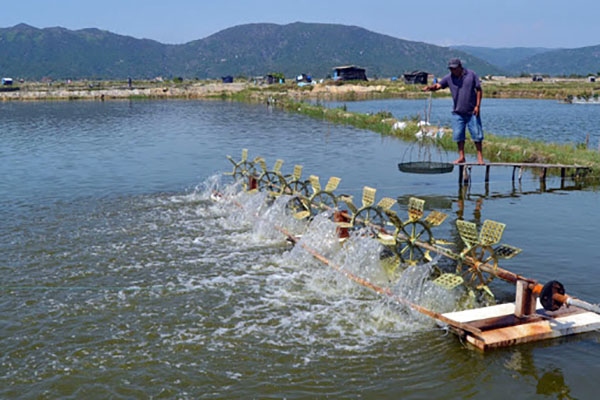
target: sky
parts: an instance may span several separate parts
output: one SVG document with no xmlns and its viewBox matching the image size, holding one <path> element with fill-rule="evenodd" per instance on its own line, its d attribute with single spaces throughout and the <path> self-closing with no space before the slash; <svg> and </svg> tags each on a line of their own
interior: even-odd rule
<svg viewBox="0 0 600 400">
<path fill-rule="evenodd" d="M 422 1 L 384 0 L 129 0 L 17 0 L 2 2 L 0 14 L 0 29 L 23 23 L 39 28 L 60 27 L 72 30 L 95 28 L 141 39 L 150 39 L 166 44 L 181 44 L 204 38 L 230 27 L 251 23 L 273 23 L 283 25 L 295 22 L 322 23 L 358 26 L 368 30 L 397 38 L 442 46 L 465 45 L 499 48 L 516 47 L 575 48 L 600 45 L 600 25 L 598 14 L 600 7 L 598 0 L 571 0 L 567 2 L 555 0 L 428 0 Z"/>
</svg>

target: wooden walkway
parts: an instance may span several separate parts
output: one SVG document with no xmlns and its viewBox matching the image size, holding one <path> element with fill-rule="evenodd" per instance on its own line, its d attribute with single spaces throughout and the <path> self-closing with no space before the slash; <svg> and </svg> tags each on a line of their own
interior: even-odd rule
<svg viewBox="0 0 600 400">
<path fill-rule="evenodd" d="M 560 169 L 561 177 L 561 181 L 565 180 L 567 170 L 573 170 L 575 177 L 584 177 L 591 169 L 587 167 L 579 165 L 550 164 L 540 163 L 520 163 L 500 162 L 479 164 L 466 162 L 468 163 L 456 164 L 459 168 L 459 185 L 470 183 L 471 171 L 472 167 L 485 167 L 485 183 L 489 183 L 490 171 L 491 167 L 513 167 L 512 179 L 513 183 L 518 170 L 518 180 L 521 181 L 523 170 L 527 168 L 539 169 L 540 173 L 539 177 L 541 183 L 545 183 L 548 169 Z"/>
</svg>

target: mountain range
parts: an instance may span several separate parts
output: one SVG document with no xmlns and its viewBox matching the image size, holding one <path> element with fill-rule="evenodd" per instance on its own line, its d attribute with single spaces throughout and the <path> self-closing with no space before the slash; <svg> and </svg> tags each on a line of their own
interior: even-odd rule
<svg viewBox="0 0 600 400">
<path fill-rule="evenodd" d="M 597 74 L 600 69 L 600 45 L 573 49 L 527 48 L 506 48 L 500 49 L 466 46 L 443 47 L 422 42 L 410 41 L 370 31 L 360 27 L 346 25 L 297 22 L 285 25 L 266 23 L 253 23 L 228 28 L 205 38 L 178 45 L 164 44 L 152 40 L 129 37 L 94 28 L 71 30 L 59 27 L 39 29 L 25 24 L 0 29 L 0 75 L 29 80 L 54 79 L 149 79 L 157 77 L 180 77 L 188 79 L 214 79 L 229 75 L 237 77 L 253 77 L 275 72 L 291 77 L 305 73 L 317 78 L 324 78 L 330 75 L 334 66 L 355 65 L 366 69 L 368 78 L 400 76 L 404 73 L 418 70 L 440 75 L 447 73 L 446 63 L 449 58 L 459 57 L 467 68 L 473 69 L 480 75 L 509 75 L 538 74 L 558 76 Z"/>
</svg>

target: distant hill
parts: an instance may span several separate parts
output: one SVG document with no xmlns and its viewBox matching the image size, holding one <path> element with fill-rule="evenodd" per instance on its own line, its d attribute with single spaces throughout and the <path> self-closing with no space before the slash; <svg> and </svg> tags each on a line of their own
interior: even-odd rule
<svg viewBox="0 0 600 400">
<path fill-rule="evenodd" d="M 576 75 L 585 76 L 591 74 L 596 75 L 600 75 L 600 45 L 573 49 L 563 49 L 550 51 L 532 56 L 507 66 L 506 69 L 516 74 L 547 74 L 553 76 L 565 76 Z"/>
<path fill-rule="evenodd" d="M 288 79 L 304 73 L 318 79 L 330 76 L 333 67 L 352 64 L 365 68 L 368 78 L 387 78 L 418 70 L 429 72 L 439 76 L 447 73 L 447 60 L 452 57 L 461 57 L 465 66 L 474 70 L 480 75 L 518 75 L 524 73 L 561 75 L 597 73 L 599 69 L 600 46 L 577 49 L 556 50 L 537 48 L 494 49 L 479 47 L 459 46 L 452 48 L 405 40 L 377 33 L 355 26 L 295 22 L 285 25 L 262 23 L 241 25 L 226 29 L 208 37 L 179 45 L 162 44 L 156 41 L 119 35 L 93 28 L 74 31 L 59 27 L 39 29 L 25 24 L 0 29 L 0 75 L 31 80 L 50 79 L 151 79 L 159 76 L 167 78 L 178 77 L 189 79 L 219 78 L 226 75 L 251 77 L 265 75 L 272 72 L 283 73 Z"/>
<path fill-rule="evenodd" d="M 166 61 L 172 48 L 155 41 L 118 35 L 97 29 L 86 29 L 75 31 L 59 28 L 39 29 L 23 24 L 0 30 L 0 74 L 17 78 L 34 79 L 38 80 L 47 77 L 56 79 L 103 78 L 125 78 L 129 76 L 158 76 L 169 73 L 169 65 Z"/>
<path fill-rule="evenodd" d="M 141 80 L 157 77 L 216 78 L 227 75 L 252 77 L 280 71 L 290 78 L 302 73 L 309 74 L 316 78 L 323 78 L 330 74 L 335 66 L 354 64 L 367 69 L 367 77 L 390 77 L 416 70 L 422 70 L 439 75 L 447 73 L 446 64 L 448 58 L 461 57 L 466 65 L 481 74 L 498 74 L 500 69 L 467 53 L 425 43 L 408 41 L 372 32 L 359 27 L 329 24 L 297 23 L 285 25 L 269 24 L 247 24 L 226 29 L 206 38 L 179 45 L 169 45 L 146 39 L 137 39 L 96 29 L 70 30 L 62 28 L 48 28 L 40 29 L 23 24 L 0 30 L 0 75 L 39 80 L 45 77 L 55 79 L 125 79 L 130 76 Z"/>
<path fill-rule="evenodd" d="M 473 56 L 486 61 L 504 70 L 508 75 L 537 74 L 544 74 L 554 76 L 565 76 L 576 75 L 585 76 L 589 74 L 600 74 L 600 46 L 595 46 L 572 49 L 526 48 L 522 47 L 510 48 L 491 48 L 467 46 L 452 46 L 451 48 L 465 52 Z"/>
<path fill-rule="evenodd" d="M 329 24 L 302 23 L 298 22 L 286 25 L 266 24 L 249 24 L 229 28 L 203 39 L 188 43 L 180 49 L 185 60 L 184 71 L 185 75 L 194 74 L 203 77 L 219 76 L 225 74 L 250 76 L 263 74 L 270 71 L 281 71 L 287 76 L 295 76 L 305 72 L 319 79 L 332 73 L 332 67 L 353 64 L 367 69 L 367 77 L 385 77 L 400 76 L 405 72 L 421 70 L 439 75 L 447 73 L 447 60 L 452 57 L 459 57 L 464 60 L 465 64 L 483 74 L 499 73 L 499 68 L 463 52 L 420 42 L 408 41 L 372 32 L 359 27 Z"/>
<path fill-rule="evenodd" d="M 511 65 L 515 65 L 526 59 L 556 49 L 542 48 L 528 48 L 524 47 L 504 48 L 494 48 L 461 45 L 457 46 L 450 46 L 450 48 L 462 51 L 476 57 L 486 61 L 493 65 L 503 69 L 509 70 Z"/>
</svg>

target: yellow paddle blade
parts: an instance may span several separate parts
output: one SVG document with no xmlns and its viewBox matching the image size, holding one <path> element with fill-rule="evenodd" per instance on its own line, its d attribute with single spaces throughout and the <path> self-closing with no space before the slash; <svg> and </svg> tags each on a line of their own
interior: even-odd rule
<svg viewBox="0 0 600 400">
<path fill-rule="evenodd" d="M 310 216 L 311 215 L 310 211 L 301 211 L 299 212 L 294 214 L 294 218 L 301 220 L 306 218 Z"/>
<path fill-rule="evenodd" d="M 464 279 L 459 275 L 451 273 L 444 273 L 437 278 L 433 280 L 433 283 L 437 285 L 446 289 L 450 290 L 464 283 Z"/>
<path fill-rule="evenodd" d="M 373 205 L 375 201 L 375 199 L 376 189 L 366 186 L 363 189 L 362 203 L 363 207 L 368 207 Z"/>
<path fill-rule="evenodd" d="M 351 195 L 343 194 L 339 196 L 339 200 L 346 204 L 347 208 L 353 213 L 351 214 L 356 214 L 358 210 L 356 206 L 355 206 L 353 202 L 353 198 Z"/>
<path fill-rule="evenodd" d="M 301 165 L 295 165 L 293 173 L 293 176 L 294 180 L 299 180 L 301 177 L 303 166 Z"/>
<path fill-rule="evenodd" d="M 502 244 L 494 248 L 494 252 L 498 258 L 509 259 L 519 254 L 522 250 L 522 249 L 512 246 L 504 244 Z"/>
<path fill-rule="evenodd" d="M 447 214 L 437 211 L 434 210 L 426 217 L 425 222 L 431 226 L 434 227 L 441 225 L 447 217 Z"/>
<path fill-rule="evenodd" d="M 262 170 L 265 171 L 267 171 L 267 168 L 265 160 L 261 157 L 259 157 L 254 161 L 256 162 L 260 165 Z"/>
<path fill-rule="evenodd" d="M 284 162 L 282 159 L 277 159 L 273 168 L 273 171 L 279 173 L 280 173 L 281 168 Z"/>
<path fill-rule="evenodd" d="M 311 175 L 309 178 L 309 180 L 310 182 L 314 193 L 320 192 L 321 191 L 321 187 L 319 179 L 319 177 L 315 175 Z"/>
<path fill-rule="evenodd" d="M 472 222 L 461 220 L 457 220 L 456 225 L 460 236 L 463 241 L 468 247 L 472 247 L 478 243 L 478 234 L 476 224 Z"/>
<path fill-rule="evenodd" d="M 337 177 L 330 177 L 330 178 L 325 188 L 325 191 L 329 192 L 333 192 L 338 186 L 341 180 L 341 178 Z"/>
<path fill-rule="evenodd" d="M 384 210 L 388 210 L 397 203 L 396 199 L 394 199 L 387 197 L 385 197 L 381 199 L 377 204 L 378 207 Z"/>
<path fill-rule="evenodd" d="M 408 212 L 409 218 L 411 221 L 415 221 L 420 219 L 423 215 L 424 206 L 425 200 L 420 199 L 413 197 L 409 198 Z"/>
<path fill-rule="evenodd" d="M 503 232 L 505 228 L 505 224 L 490 220 L 485 220 L 482 227 L 480 235 L 479 241 L 483 246 L 487 246 L 497 244 L 501 240 Z"/>
</svg>

